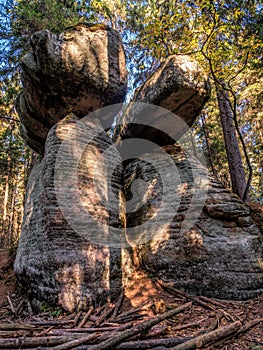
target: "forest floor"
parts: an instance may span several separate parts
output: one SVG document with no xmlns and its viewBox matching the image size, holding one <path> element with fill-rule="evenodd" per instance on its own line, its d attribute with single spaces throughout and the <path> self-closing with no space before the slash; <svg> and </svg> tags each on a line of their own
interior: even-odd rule
<svg viewBox="0 0 263 350">
<path fill-rule="evenodd" d="M 70 314 L 63 313 L 62 310 L 51 310 L 47 309 L 36 315 L 33 314 L 30 303 L 21 293 L 13 271 L 13 260 L 14 254 L 10 255 L 9 251 L 1 249 L 0 254 L 0 349 L 85 349 L 97 350 L 110 349 L 126 350 L 133 349 L 154 349 L 158 350 L 173 349 L 183 350 L 188 349 L 263 350 L 263 295 L 251 300 L 243 302 L 210 299 L 203 297 L 192 297 L 160 281 L 150 281 L 143 272 L 138 271 L 129 282 L 124 294 L 120 296 L 116 304 L 99 305 L 85 312 Z M 179 313 L 171 315 L 176 308 Z M 163 315 L 161 319 L 157 319 L 159 315 Z"/>
</svg>

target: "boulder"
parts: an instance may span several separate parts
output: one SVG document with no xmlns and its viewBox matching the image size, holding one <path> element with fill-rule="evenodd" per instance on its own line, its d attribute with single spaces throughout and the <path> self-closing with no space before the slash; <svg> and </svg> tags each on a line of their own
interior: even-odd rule
<svg viewBox="0 0 263 350">
<path fill-rule="evenodd" d="M 160 66 L 145 82 L 140 88 L 138 88 L 131 103 L 121 115 L 115 129 L 115 140 L 118 141 L 129 138 L 143 138 L 154 142 L 161 146 L 170 145 L 174 144 L 186 131 L 192 125 L 210 96 L 210 85 L 206 74 L 196 61 L 189 56 L 185 55 L 171 55 Z M 148 104 L 163 107 L 153 109 L 148 106 Z M 168 110 L 173 113 L 167 113 Z"/>
<path fill-rule="evenodd" d="M 120 244 L 116 244 L 120 238 L 118 229 L 123 225 L 119 216 L 120 208 L 122 167 L 120 158 L 110 139 L 96 119 L 80 122 L 76 116 L 70 114 L 50 130 L 46 143 L 45 154 L 43 158 L 39 158 L 32 171 L 27 185 L 25 209 L 21 235 L 15 262 L 15 272 L 19 280 L 26 289 L 37 310 L 43 304 L 50 306 L 60 306 L 71 312 L 78 309 L 84 309 L 94 302 L 102 302 L 119 295 L 122 285 L 121 257 Z M 113 189 L 113 194 L 109 188 L 111 185 Z M 110 168 L 114 170 L 109 174 Z"/>
<path fill-rule="evenodd" d="M 34 33 L 31 38 L 31 51 L 22 58 L 21 66 L 22 70 L 21 77 L 23 85 L 23 89 L 16 102 L 16 107 L 22 123 L 22 135 L 30 147 L 39 153 L 43 153 L 45 141 L 48 132 L 57 122 L 65 117 L 71 111 L 80 117 L 84 117 L 91 112 L 105 106 L 123 102 L 126 94 L 127 84 L 127 74 L 125 62 L 125 55 L 119 34 L 114 30 L 102 25 L 93 26 L 79 25 L 59 35 L 53 34 L 48 30 L 44 30 Z M 115 115 L 108 115 L 111 125 Z"/>
<path fill-rule="evenodd" d="M 225 189 L 214 177 L 208 174 L 205 167 L 192 156 L 187 154 L 178 145 L 162 147 L 174 165 L 155 154 L 146 154 L 140 158 L 129 163 L 125 170 L 124 181 L 124 189 L 128 207 L 127 214 L 127 240 L 133 247 L 133 253 L 140 265 L 148 274 L 173 283 L 176 288 L 184 290 L 192 294 L 227 299 L 245 299 L 253 297 L 263 292 L 263 237 L 251 216 L 249 208 L 234 194 Z"/>
</svg>

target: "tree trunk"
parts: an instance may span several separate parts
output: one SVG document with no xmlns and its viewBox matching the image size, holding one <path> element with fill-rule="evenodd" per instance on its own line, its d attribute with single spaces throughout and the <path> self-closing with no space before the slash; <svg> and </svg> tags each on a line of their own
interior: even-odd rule
<svg viewBox="0 0 263 350">
<path fill-rule="evenodd" d="M 258 165 L 259 172 L 260 176 L 259 183 L 260 189 L 259 189 L 262 193 L 263 191 L 263 171 L 260 169 L 263 169 L 263 159 L 261 159 Z M 262 127 L 259 121 L 260 120 L 256 120 L 256 129 L 260 143 L 262 146 L 263 148 L 263 136 Z"/>
<path fill-rule="evenodd" d="M 245 173 L 238 144 L 234 122 L 233 115 L 227 91 L 217 85 L 216 89 L 217 91 L 217 97 L 223 131 L 226 150 L 231 181 L 232 187 L 233 192 L 237 194 L 242 200 L 246 187 L 246 182 Z"/>
<path fill-rule="evenodd" d="M 14 242 L 14 229 L 15 211 L 15 206 L 16 188 L 17 184 L 14 180 L 12 191 L 12 197 L 11 202 L 9 219 L 8 232 L 7 243 L 8 247 L 11 247 Z"/>
<path fill-rule="evenodd" d="M 207 148 L 208 155 L 209 161 L 213 175 L 217 178 L 217 173 L 214 167 L 214 165 L 211 151 L 210 144 L 209 136 L 207 128 L 204 114 L 201 114 L 201 122 L 204 134 L 206 144 Z"/>
<path fill-rule="evenodd" d="M 2 225 L 2 229 L 1 246 L 5 247 L 6 237 L 7 218 L 8 201 L 9 191 L 10 172 L 11 170 L 11 160 L 10 151 L 8 150 L 7 169 L 7 171 L 5 181 L 5 190 L 3 204 L 3 212 Z"/>
</svg>

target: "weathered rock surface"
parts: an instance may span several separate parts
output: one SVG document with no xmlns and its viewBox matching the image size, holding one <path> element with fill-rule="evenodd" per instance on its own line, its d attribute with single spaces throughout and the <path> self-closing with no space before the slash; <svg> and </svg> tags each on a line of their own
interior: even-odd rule
<svg viewBox="0 0 263 350">
<path fill-rule="evenodd" d="M 262 222 L 256 211 L 252 217 L 249 208 L 234 195 L 223 188 L 219 182 L 207 174 L 206 168 L 194 158 L 185 154 L 175 143 L 194 122 L 210 95 L 208 78 L 196 62 L 187 56 L 170 56 L 137 91 L 134 98 L 119 118 L 114 133 L 114 140 L 118 142 L 118 150 L 105 131 L 111 125 L 119 107 L 112 108 L 102 116 L 95 113 L 89 118 L 84 117 L 105 106 L 124 101 L 127 85 L 125 56 L 119 35 L 114 30 L 101 26 L 90 27 L 80 25 L 58 36 L 46 30 L 35 33 L 31 41 L 32 50 L 21 60 L 23 89 L 15 104 L 22 122 L 21 132 L 30 147 L 43 155 L 34 167 L 28 183 L 23 225 L 15 263 L 15 273 L 38 308 L 43 302 L 51 306 L 60 306 L 69 311 L 87 308 L 94 300 L 104 302 L 108 296 L 115 299 L 136 263 L 149 273 L 174 283 L 176 287 L 191 293 L 223 298 L 245 299 L 263 292 L 263 237 L 253 219 Z M 126 222 L 126 239 L 121 235 Z M 152 141 L 144 143 L 135 138 Z M 124 175 L 122 162 L 126 165 Z M 123 199 L 123 186 L 126 203 Z"/>
<path fill-rule="evenodd" d="M 39 153 L 43 153 L 46 136 L 51 127 L 72 111 L 80 117 L 85 116 L 91 112 L 105 106 L 122 102 L 125 97 L 127 86 L 127 73 L 125 63 L 125 55 L 119 34 L 112 29 L 102 26 L 95 26 L 91 27 L 80 25 L 59 35 L 54 34 L 47 30 L 36 32 L 31 39 L 32 51 L 25 55 L 21 62 L 23 90 L 16 102 L 16 108 L 22 122 L 22 134 L 30 147 Z M 114 114 L 107 117 L 113 122 Z"/>
<path fill-rule="evenodd" d="M 117 228 L 122 226 L 119 216 L 122 168 L 120 158 L 111 141 L 100 125 L 99 121 L 95 120 L 80 124 L 78 120 L 71 114 L 52 128 L 48 135 L 46 144 L 45 155 L 34 167 L 28 183 L 24 218 L 20 240 L 15 263 L 15 273 L 28 292 L 36 307 L 44 302 L 48 305 L 60 305 L 65 309 L 71 311 L 85 308 L 95 300 L 105 301 L 107 297 L 115 297 L 119 295 L 122 281 L 120 248 L 110 248 L 108 242 L 112 239 L 109 226 Z M 107 170 L 111 165 L 115 170 L 109 178 Z M 114 195 L 110 196 L 109 186 L 113 186 Z M 107 158 L 103 158 L 103 152 L 108 149 Z M 58 194 L 58 189 L 62 189 L 62 193 Z M 89 143 L 89 137 L 94 138 Z"/>
<path fill-rule="evenodd" d="M 173 159 L 175 168 L 165 164 L 164 158 L 160 158 L 160 169 L 165 168 L 165 175 L 160 174 L 155 168 L 159 158 L 153 154 L 142 156 L 140 160 L 135 160 L 128 165 L 125 170 L 125 195 L 128 202 L 132 201 L 134 210 L 127 214 L 127 232 L 128 240 L 133 247 L 133 253 L 142 267 L 152 275 L 157 276 L 164 280 L 173 282 L 176 287 L 196 295 L 204 295 L 212 297 L 242 299 L 253 297 L 263 292 L 263 238 L 258 228 L 251 217 L 249 208 L 235 195 L 226 190 L 215 178 L 207 175 L 205 167 L 191 156 L 187 156 L 179 146 L 168 146 L 163 148 Z M 165 194 L 165 186 L 174 190 Z M 205 190 L 207 185 L 208 192 L 205 202 Z M 139 180 L 145 181 L 144 186 Z"/>
<path fill-rule="evenodd" d="M 184 134 L 188 127 L 192 125 L 210 96 L 210 87 L 207 76 L 197 62 L 187 55 L 174 55 L 168 57 L 165 61 L 146 81 L 137 91 L 131 103 L 144 103 L 146 105 L 137 106 L 135 110 L 128 107 L 121 118 L 115 132 L 115 140 L 140 137 L 157 143 L 161 146 L 173 144 Z M 161 109 L 149 110 L 147 104 L 151 104 L 162 107 L 165 111 Z M 167 114 L 166 110 L 170 111 L 177 115 Z"/>
</svg>

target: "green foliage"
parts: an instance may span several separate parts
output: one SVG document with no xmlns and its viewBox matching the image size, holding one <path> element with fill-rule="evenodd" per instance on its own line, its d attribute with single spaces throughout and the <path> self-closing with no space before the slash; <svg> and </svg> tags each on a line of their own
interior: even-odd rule
<svg viewBox="0 0 263 350">
<path fill-rule="evenodd" d="M 49 313 L 49 317 L 53 317 L 57 318 L 58 317 L 63 313 L 63 309 L 59 307 L 57 307 L 55 308 L 49 305 L 45 302 L 42 302 L 40 306 L 40 311 L 43 312 L 47 312 Z"/>
</svg>

